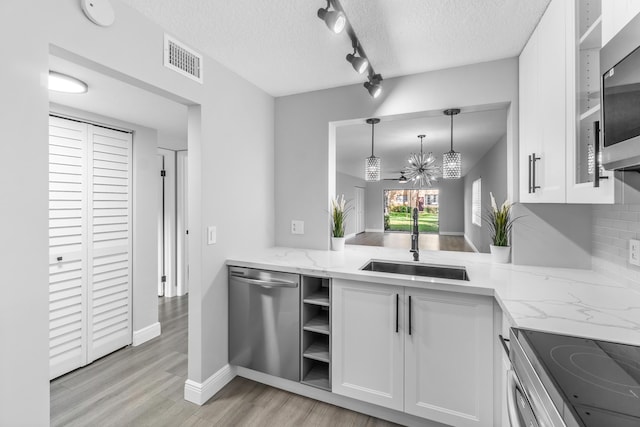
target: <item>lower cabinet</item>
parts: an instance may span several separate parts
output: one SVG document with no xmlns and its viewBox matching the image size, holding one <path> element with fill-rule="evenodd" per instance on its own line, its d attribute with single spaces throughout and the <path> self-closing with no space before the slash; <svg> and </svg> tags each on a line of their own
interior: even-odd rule
<svg viewBox="0 0 640 427">
<path fill-rule="evenodd" d="M 332 309 L 333 322 L 332 343 L 333 355 L 332 392 L 453 426 L 493 426 L 493 300 L 489 297 L 334 279 Z"/>
</svg>

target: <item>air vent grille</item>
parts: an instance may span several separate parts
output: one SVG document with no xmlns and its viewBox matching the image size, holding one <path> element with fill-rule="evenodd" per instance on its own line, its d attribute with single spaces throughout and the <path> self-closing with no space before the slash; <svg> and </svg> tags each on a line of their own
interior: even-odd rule
<svg viewBox="0 0 640 427">
<path fill-rule="evenodd" d="M 201 83 L 203 82 L 203 60 L 202 56 L 165 33 L 164 48 L 164 65 L 167 67 Z"/>
</svg>

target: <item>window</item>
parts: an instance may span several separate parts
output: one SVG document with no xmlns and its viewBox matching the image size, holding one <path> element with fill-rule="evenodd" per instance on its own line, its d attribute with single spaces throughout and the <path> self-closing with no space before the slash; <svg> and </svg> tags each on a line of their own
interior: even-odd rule
<svg viewBox="0 0 640 427">
<path fill-rule="evenodd" d="M 481 178 L 479 178 L 473 182 L 472 187 L 472 223 L 480 227 L 481 227 Z"/>
</svg>

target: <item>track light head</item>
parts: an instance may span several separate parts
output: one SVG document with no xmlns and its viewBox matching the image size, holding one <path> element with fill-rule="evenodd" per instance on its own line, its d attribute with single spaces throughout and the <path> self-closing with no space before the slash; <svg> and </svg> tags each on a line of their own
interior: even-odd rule
<svg viewBox="0 0 640 427">
<path fill-rule="evenodd" d="M 370 77 L 368 82 L 364 82 L 364 86 L 368 91 L 373 98 L 377 98 L 381 94 L 382 90 L 381 82 L 382 80 L 381 75 L 377 74 Z"/>
<path fill-rule="evenodd" d="M 346 25 L 346 17 L 342 11 L 329 11 L 327 6 L 327 8 L 320 8 L 317 13 L 318 17 L 323 20 L 329 29 L 336 34 L 341 33 L 344 29 Z"/>
<path fill-rule="evenodd" d="M 367 59 L 362 57 L 357 57 L 353 54 L 348 54 L 346 57 L 347 61 L 351 64 L 355 71 L 356 71 L 360 74 L 364 73 L 368 68 L 369 67 L 369 63 Z"/>
</svg>

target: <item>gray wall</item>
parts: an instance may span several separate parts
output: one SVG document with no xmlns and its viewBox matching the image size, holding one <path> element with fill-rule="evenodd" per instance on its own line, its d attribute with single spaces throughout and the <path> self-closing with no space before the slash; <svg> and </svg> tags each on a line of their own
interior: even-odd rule
<svg viewBox="0 0 640 427">
<path fill-rule="evenodd" d="M 494 145 L 476 165 L 464 176 L 464 229 L 465 235 L 473 244 L 479 252 L 489 252 L 489 246 L 491 243 L 488 227 L 484 222 L 479 226 L 472 223 L 472 184 L 476 179 L 481 178 L 481 194 L 482 216 L 490 205 L 490 193 L 491 191 L 500 205 L 507 197 L 507 141 L 505 136 L 495 143 Z"/>
<path fill-rule="evenodd" d="M 461 178 L 460 180 L 442 180 L 434 184 L 431 188 L 439 190 L 439 221 L 440 233 L 445 234 L 461 234 L 464 232 L 463 203 L 463 182 Z M 365 219 L 366 229 L 374 231 L 382 231 L 384 226 L 383 212 L 384 208 L 383 191 L 386 189 L 401 189 L 405 186 L 412 189 L 411 184 L 400 184 L 394 181 L 367 182 L 365 193 L 366 204 Z"/>
<path fill-rule="evenodd" d="M 50 51 L 59 56 L 170 98 L 189 106 L 189 216 L 190 292 L 189 297 L 188 378 L 201 384 L 228 362 L 226 257 L 245 251 L 249 241 L 252 248 L 272 247 L 274 240 L 274 99 L 207 56 L 203 85 L 162 67 L 162 43 L 164 30 L 121 2 L 112 2 L 117 22 L 109 29 L 94 25 L 84 15 L 77 0 L 32 3 L 14 0 L 0 2 L 0 16 L 11 16 L 0 28 L 3 38 L 12 41 L 3 48 L 4 55 L 11 58 L 11 65 L 2 68 L 0 108 L 4 142 L 0 149 L 5 165 L 0 172 L 3 182 L 20 184 L 1 186 L 0 194 L 3 205 L 0 224 L 2 241 L 12 243 L 3 252 L 2 267 L 8 287 L 0 305 L 0 324 L 3 347 L 13 351 L 0 351 L 0 425 L 47 425 L 49 420 L 48 341 L 48 288 L 40 285 L 48 283 L 48 95 L 46 87 Z M 247 204 L 247 193 L 229 191 L 228 176 L 236 176 L 236 188 L 252 188 L 252 204 L 262 207 L 260 215 L 241 207 Z M 207 225 L 218 225 L 218 244 L 208 246 L 204 240 Z M 252 165 L 252 174 L 237 173 L 238 158 Z M 247 132 L 255 136 L 247 140 Z"/>
<path fill-rule="evenodd" d="M 372 99 L 360 84 L 277 98 L 275 104 L 276 178 L 276 220 L 275 225 L 276 245 L 283 246 L 329 249 L 329 219 L 327 215 L 330 197 L 335 191 L 335 122 L 378 116 L 385 116 L 435 110 L 443 110 L 450 107 L 473 106 L 492 104 L 509 105 L 507 120 L 508 155 L 515 159 L 517 140 L 517 107 L 518 85 L 517 59 L 515 58 L 384 80 L 384 93 L 378 99 Z M 292 235 L 290 232 L 291 219 L 305 220 L 305 235 Z M 291 177 L 304 177 L 304 179 L 291 179 Z M 310 164 L 313 168 L 313 173 L 309 173 Z M 376 203 L 367 199 L 367 204 Z"/>
<path fill-rule="evenodd" d="M 355 233 L 355 192 L 354 188 L 357 187 L 365 188 L 366 182 L 363 178 L 359 178 L 343 173 L 337 173 L 336 178 L 336 195 L 340 195 L 343 194 L 348 203 L 351 208 L 350 212 L 347 216 L 345 227 L 345 237 Z M 365 193 L 365 204 L 366 202 L 366 191 Z M 365 216 L 366 214 L 366 206 L 365 208 Z"/>
</svg>

